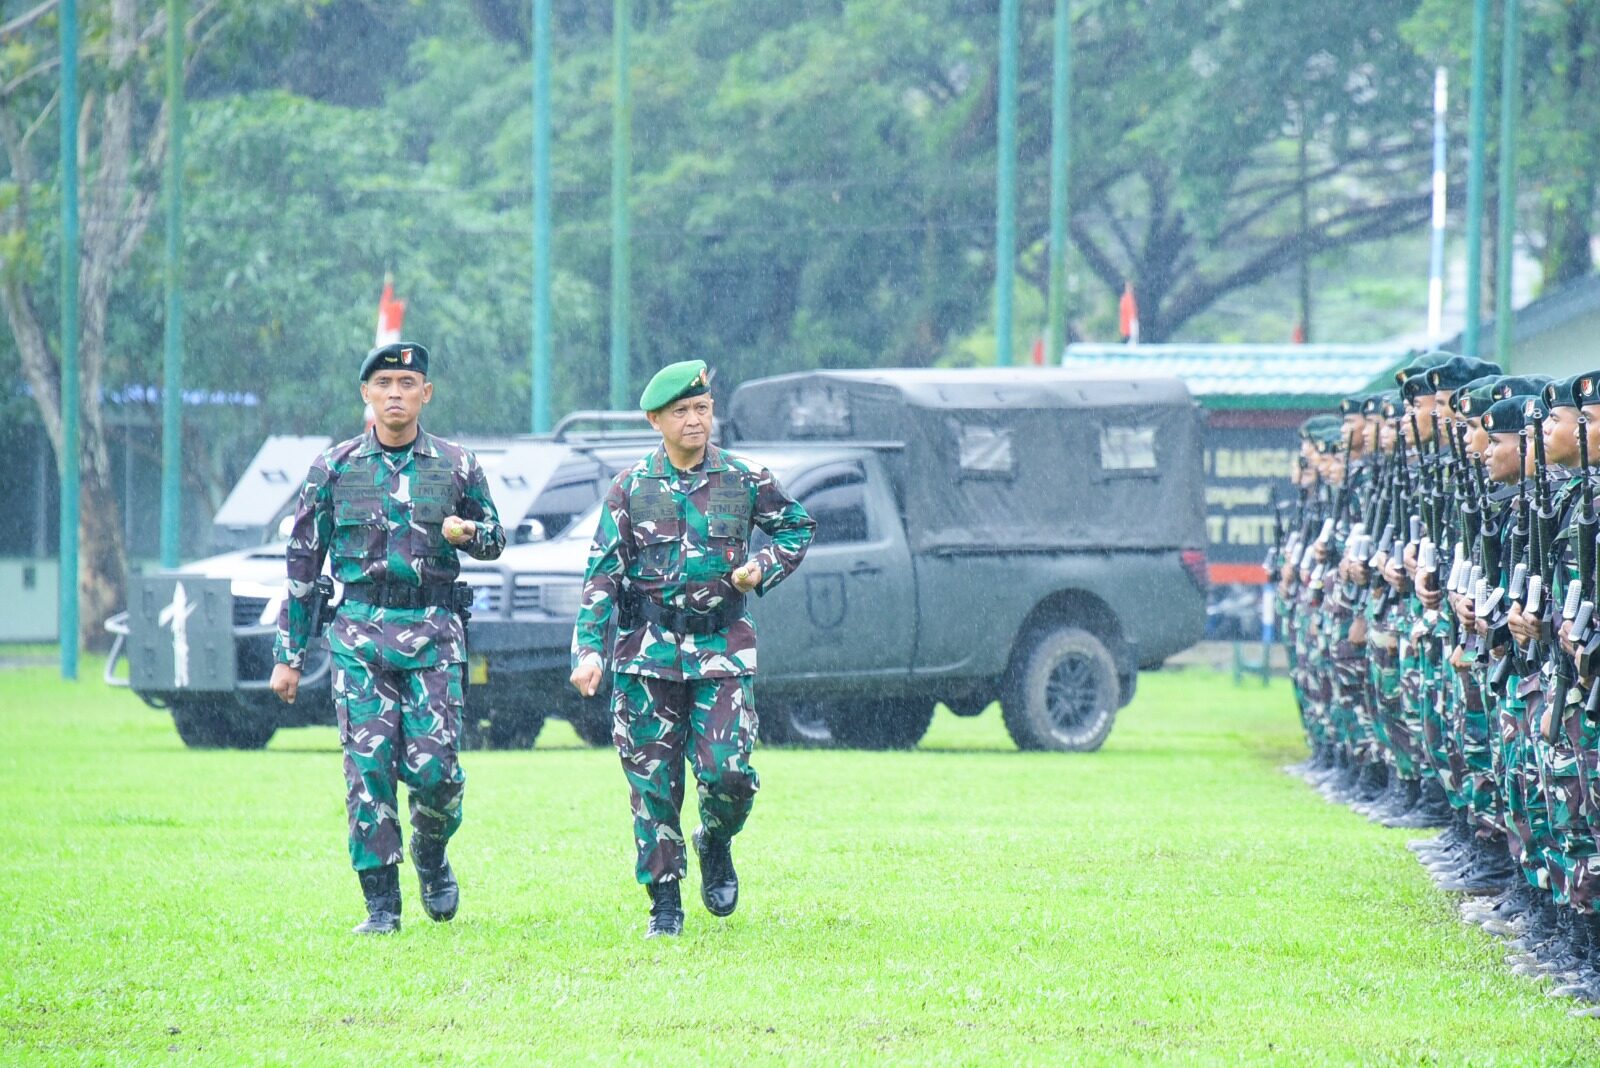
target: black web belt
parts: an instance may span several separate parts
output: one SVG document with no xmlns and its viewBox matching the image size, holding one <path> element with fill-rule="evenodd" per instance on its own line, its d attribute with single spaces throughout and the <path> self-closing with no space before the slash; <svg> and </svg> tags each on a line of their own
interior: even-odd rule
<svg viewBox="0 0 1600 1068">
<path fill-rule="evenodd" d="M 344 588 L 344 600 L 387 608 L 395 608 L 454 607 L 454 583 L 439 583 L 417 586 L 401 583 L 368 583 L 347 584 Z"/>
<path fill-rule="evenodd" d="M 664 606 L 635 591 L 629 591 L 624 597 L 624 609 L 622 623 L 626 626 L 635 626 L 641 618 L 673 633 L 701 636 L 713 634 L 726 628 L 742 616 L 744 608 L 744 596 L 735 596 L 725 600 L 712 611 L 698 612 Z"/>
</svg>

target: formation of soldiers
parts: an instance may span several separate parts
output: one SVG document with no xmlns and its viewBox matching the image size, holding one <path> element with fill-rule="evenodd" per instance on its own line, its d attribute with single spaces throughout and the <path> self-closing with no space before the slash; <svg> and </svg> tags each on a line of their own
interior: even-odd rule
<svg viewBox="0 0 1600 1068">
<path fill-rule="evenodd" d="M 1312 756 L 1293 770 L 1336 800 L 1391 828 L 1446 828 L 1408 843 L 1443 889 L 1463 893 L 1462 916 L 1510 942 L 1513 971 L 1550 980 L 1550 994 L 1581 1000 L 1574 1013 L 1600 1017 L 1600 629 L 1596 550 L 1600 441 L 1600 370 L 1564 379 L 1506 376 L 1492 363 L 1435 351 L 1396 373 L 1396 389 L 1345 398 L 1338 413 L 1313 417 L 1302 429 L 1298 500 L 1280 506 L 1278 538 L 1271 562 L 1295 692 Z"/>
</svg>

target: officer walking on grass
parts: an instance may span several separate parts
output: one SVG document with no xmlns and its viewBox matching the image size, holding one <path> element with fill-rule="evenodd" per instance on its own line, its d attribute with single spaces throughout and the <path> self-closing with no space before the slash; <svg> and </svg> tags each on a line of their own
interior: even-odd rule
<svg viewBox="0 0 1600 1068">
<path fill-rule="evenodd" d="M 361 395 L 377 415 L 369 431 L 329 448 L 313 464 L 301 489 L 287 552 L 288 596 L 279 616 L 271 689 L 293 704 L 321 596 L 315 587 L 326 555 L 332 558 L 332 576 L 343 584 L 343 600 L 328 633 L 334 665 L 333 687 L 346 776 L 350 855 L 366 900 L 368 919 L 354 929 L 363 935 L 398 931 L 401 908 L 398 869 L 402 856 L 396 779 L 408 786 L 412 858 L 417 868 L 424 911 L 435 921 L 450 920 L 459 906 L 458 886 L 444 849 L 461 822 L 464 776 L 457 758 L 467 659 L 457 586 L 459 549 L 483 561 L 498 558 L 506 541 L 482 469 L 470 450 L 420 430 L 420 414 L 433 395 L 424 346 L 401 342 L 371 350 L 360 366 Z"/>
<path fill-rule="evenodd" d="M 651 378 L 639 403 L 662 438 L 661 446 L 612 480 L 591 550 L 573 643 L 571 683 L 587 698 L 597 694 L 608 657 L 613 674 L 613 736 L 630 789 L 637 851 L 636 879 L 647 887 L 652 901 L 647 937 L 681 934 L 683 919 L 679 883 L 687 873 L 680 822 L 686 755 L 694 768 L 702 827 L 692 835 L 700 865 L 702 901 L 714 916 L 728 916 L 737 906 L 738 884 L 729 846 L 748 816 L 760 781 L 749 760 L 758 727 L 752 686 L 756 665 L 756 635 L 745 594 L 763 595 L 796 569 L 810 542 L 816 524 L 768 471 L 712 444 L 713 404 L 704 361 L 672 363 Z M 748 556 L 752 526 L 771 536 L 771 544 Z M 615 644 L 608 650 L 605 635 L 615 620 Z"/>
</svg>

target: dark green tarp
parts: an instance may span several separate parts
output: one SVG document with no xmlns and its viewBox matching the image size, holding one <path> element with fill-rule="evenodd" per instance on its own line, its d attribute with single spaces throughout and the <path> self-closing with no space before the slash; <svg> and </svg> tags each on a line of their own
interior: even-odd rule
<svg viewBox="0 0 1600 1068">
<path fill-rule="evenodd" d="M 1200 412 L 1180 379 L 1112 377 L 1042 368 L 954 370 L 815 371 L 755 380 L 742 385 L 732 395 L 729 441 L 869 442 L 883 445 L 914 551 L 924 552 L 1114 548 L 1197 548 L 1205 546 Z"/>
</svg>

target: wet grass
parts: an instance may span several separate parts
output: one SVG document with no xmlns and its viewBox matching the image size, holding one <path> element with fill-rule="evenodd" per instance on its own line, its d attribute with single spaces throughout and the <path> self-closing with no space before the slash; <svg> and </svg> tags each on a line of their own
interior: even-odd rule
<svg viewBox="0 0 1600 1068">
<path fill-rule="evenodd" d="M 534 753 L 468 753 L 467 821 L 451 852 L 465 889 L 462 914 L 449 926 L 425 921 L 406 870 L 406 930 L 397 938 L 361 941 L 346 933 L 361 913 L 357 882 L 344 863 L 341 771 L 332 729 L 283 731 L 266 752 L 186 752 L 163 716 L 95 682 L 62 685 L 48 668 L 0 672 L 0 807 L 8 832 L 0 875 L 0 1063 L 524 1063 L 536 1061 L 1283 1062 L 1596 1063 L 1600 1030 L 1505 971 L 1500 946 L 1456 921 L 1451 899 L 1431 889 L 1402 840 L 1322 801 L 1277 768 L 1300 753 L 1289 691 L 1200 672 L 1148 675 L 1101 753 L 1069 756 L 1016 753 L 994 712 L 963 721 L 942 710 L 921 750 L 902 754 L 760 750 L 763 789 L 736 852 L 745 889 L 739 913 L 717 922 L 699 909 L 691 875 L 688 932 L 678 943 L 643 942 L 644 893 L 632 883 L 627 801 L 613 754 L 580 747 L 565 724 L 551 724 Z"/>
</svg>

